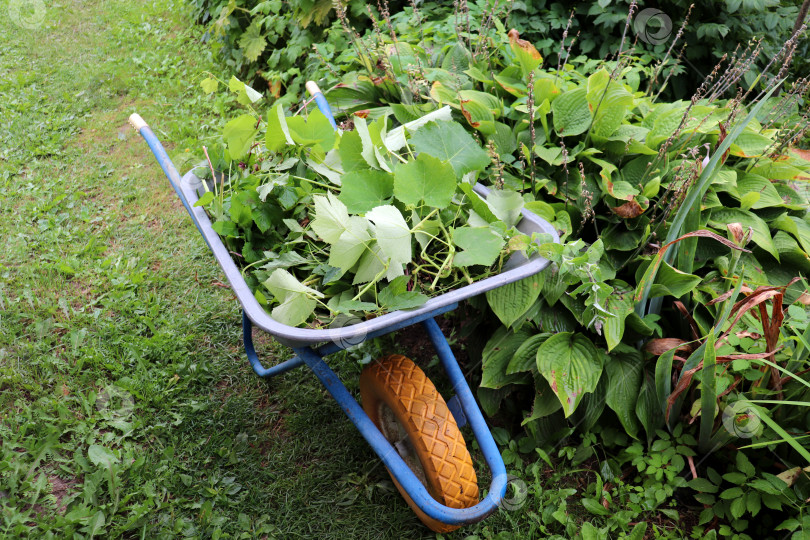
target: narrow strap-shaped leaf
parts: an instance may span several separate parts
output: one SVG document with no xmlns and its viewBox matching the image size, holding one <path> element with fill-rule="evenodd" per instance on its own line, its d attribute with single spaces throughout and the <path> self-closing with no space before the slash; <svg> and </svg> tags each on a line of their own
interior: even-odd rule
<svg viewBox="0 0 810 540">
<path fill-rule="evenodd" d="M 666 240 L 667 246 L 682 235 L 682 231 L 690 209 L 701 201 L 715 174 L 719 171 L 718 166 L 722 157 L 745 128 L 756 116 L 767 100 L 781 85 L 784 79 L 776 83 L 752 109 L 742 122 L 738 123 L 731 132 L 723 141 L 716 150 L 695 184 L 689 191 L 670 225 Z M 655 278 L 657 265 L 644 285 L 637 301 L 636 312 L 641 317 L 646 316 L 650 289 Z M 677 252 L 677 248 L 664 254 L 664 260 L 671 263 Z M 660 301 L 655 305 L 655 309 L 649 312 L 657 312 L 660 308 Z"/>
<path fill-rule="evenodd" d="M 708 450 L 714 422 L 716 403 L 716 365 L 715 334 L 712 330 L 709 334 L 703 356 L 703 367 L 701 375 L 701 417 L 699 437 L 699 446 L 704 452 Z"/>
</svg>

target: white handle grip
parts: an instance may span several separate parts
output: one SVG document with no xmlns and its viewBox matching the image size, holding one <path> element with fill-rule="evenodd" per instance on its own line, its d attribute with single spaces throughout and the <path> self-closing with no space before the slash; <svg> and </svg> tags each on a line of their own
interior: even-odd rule
<svg viewBox="0 0 810 540">
<path fill-rule="evenodd" d="M 148 125 L 140 115 L 134 112 L 129 118 L 129 122 L 138 133 L 143 127 L 147 127 Z"/>
<path fill-rule="evenodd" d="M 318 93 L 322 93 L 320 89 L 317 84 L 313 81 L 307 81 L 305 85 L 305 87 L 308 92 L 311 96 L 313 96 Z"/>
</svg>

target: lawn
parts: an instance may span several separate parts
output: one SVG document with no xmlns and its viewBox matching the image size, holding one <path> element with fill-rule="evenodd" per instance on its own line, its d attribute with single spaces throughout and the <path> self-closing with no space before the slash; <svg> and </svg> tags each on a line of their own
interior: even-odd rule
<svg viewBox="0 0 810 540">
<path fill-rule="evenodd" d="M 245 537 L 415 538 L 429 536 L 393 488 L 384 468 L 312 375 L 300 369 L 267 383 L 253 376 L 241 350 L 240 311 L 221 274 L 146 147 L 125 120 L 136 111 L 149 121 L 183 169 L 202 156 L 197 139 L 213 132 L 227 103 L 203 97 L 198 85 L 204 71 L 218 72 L 184 2 L 72 0 L 48 4 L 40 23 L 6 17 L 7 3 L 0 3 L 0 125 L 0 232 L 6 244 L 0 259 L 0 537 Z M 356 391 L 357 361 L 337 358 L 335 367 Z M 265 339 L 258 341 L 265 358 L 282 358 L 287 352 Z"/>
</svg>

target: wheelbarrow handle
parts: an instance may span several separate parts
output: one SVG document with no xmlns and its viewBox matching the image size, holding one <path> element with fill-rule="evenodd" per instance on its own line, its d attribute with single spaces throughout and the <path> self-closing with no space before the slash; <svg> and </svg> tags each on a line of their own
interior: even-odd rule
<svg viewBox="0 0 810 540">
<path fill-rule="evenodd" d="M 187 211 L 198 230 L 202 234 L 201 226 L 196 218 L 190 205 L 181 188 L 181 178 L 175 166 L 160 141 L 144 119 L 138 113 L 133 113 L 129 118 L 129 122 L 133 127 L 143 138 L 149 147 L 171 185 Z M 208 242 L 203 233 L 203 238 Z"/>
<path fill-rule="evenodd" d="M 338 128 L 329 104 L 326 98 L 318 86 L 314 81 L 307 81 L 305 87 L 307 91 L 314 99 L 319 109 L 326 117 L 334 129 L 338 130 Z"/>
</svg>

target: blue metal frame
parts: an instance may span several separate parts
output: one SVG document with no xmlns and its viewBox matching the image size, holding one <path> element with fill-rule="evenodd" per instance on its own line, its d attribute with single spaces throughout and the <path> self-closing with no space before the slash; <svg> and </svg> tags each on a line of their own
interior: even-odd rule
<svg viewBox="0 0 810 540">
<path fill-rule="evenodd" d="M 505 495 L 507 487 L 507 473 L 499 450 L 447 341 L 433 317 L 457 308 L 457 302 L 426 312 L 420 313 L 370 333 L 363 339 L 371 339 L 419 323 L 425 328 L 456 394 L 450 401 L 458 414 L 454 414 L 462 424 L 469 424 L 491 471 L 492 479 L 488 494 L 475 506 L 458 509 L 445 506 L 435 500 L 368 416 L 337 376 L 324 361 L 324 357 L 345 348 L 339 341 L 318 346 L 294 346 L 295 357 L 272 367 L 264 367 L 256 354 L 251 334 L 253 323 L 244 311 L 242 320 L 245 352 L 254 371 L 259 377 L 272 377 L 306 364 L 315 374 L 413 501 L 429 517 L 449 525 L 460 525 L 480 521 L 495 511 Z M 138 130 L 149 146 L 195 225 L 205 238 L 202 227 L 180 187 L 180 176 L 159 140 L 147 125 Z M 337 128 L 328 103 L 322 93 L 318 92 L 313 96 L 318 107 Z M 216 252 L 206 238 L 209 248 Z"/>
</svg>

